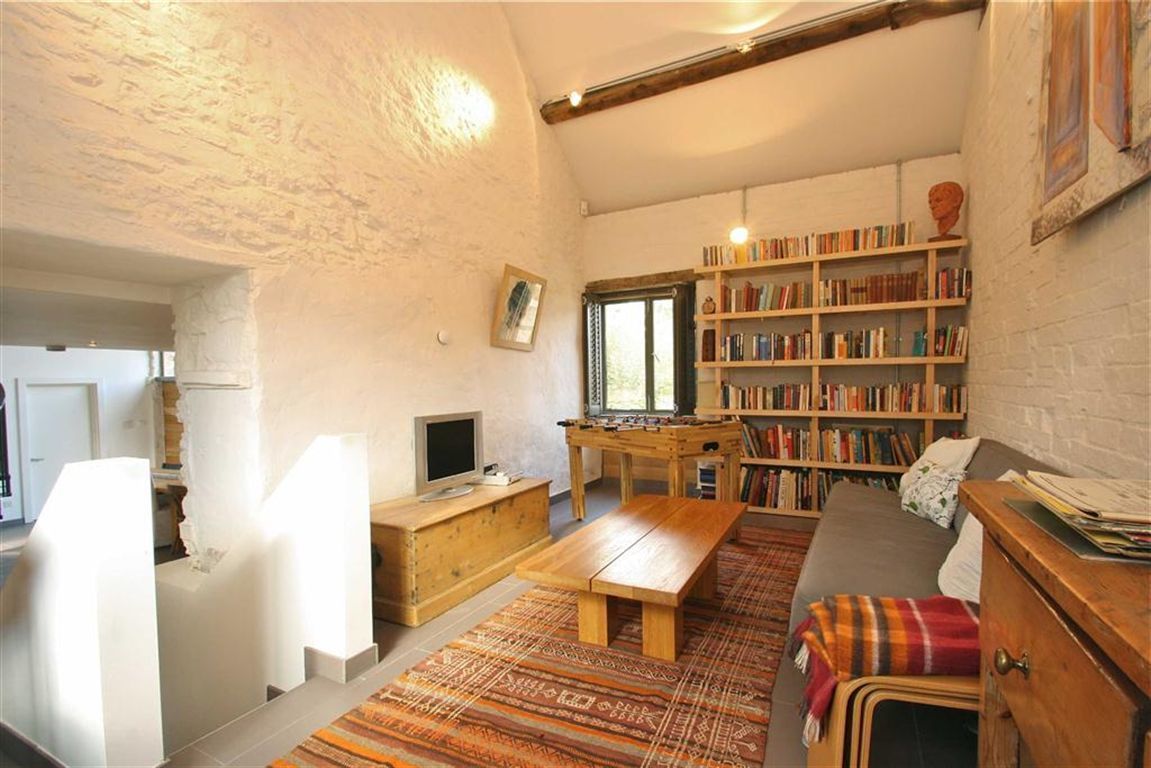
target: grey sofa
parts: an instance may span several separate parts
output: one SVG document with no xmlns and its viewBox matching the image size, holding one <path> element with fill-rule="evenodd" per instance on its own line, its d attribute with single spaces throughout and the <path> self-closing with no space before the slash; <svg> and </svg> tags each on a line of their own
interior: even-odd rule
<svg viewBox="0 0 1151 768">
<path fill-rule="evenodd" d="M 925 597 L 939 594 L 937 573 L 957 537 L 957 531 L 967 512 L 960 506 L 953 529 L 944 529 L 931 522 L 901 511 L 899 493 L 841 481 L 833 487 L 823 510 L 798 580 L 792 605 L 789 632 L 807 615 L 807 605 L 827 595 L 847 593 L 882 596 Z M 802 724 L 799 711 L 805 681 L 790 659 L 782 658 L 775 683 L 764 765 L 773 768 L 806 765 L 806 751 L 801 742 Z M 983 438 L 967 469 L 969 479 L 995 480 L 1009 469 L 1050 471 L 1054 470 L 999 442 Z"/>
</svg>

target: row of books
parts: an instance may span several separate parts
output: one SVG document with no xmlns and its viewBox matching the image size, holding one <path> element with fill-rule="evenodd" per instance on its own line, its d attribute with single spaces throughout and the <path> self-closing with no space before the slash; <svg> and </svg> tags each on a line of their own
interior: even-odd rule
<svg viewBox="0 0 1151 768">
<path fill-rule="evenodd" d="M 862 385 L 825 384 L 819 386 L 818 410 L 826 411 L 903 412 L 917 413 L 931 410 L 936 412 L 957 413 L 966 412 L 967 398 L 967 387 L 963 385 L 936 385 L 929 389 L 923 382 L 905 382 L 892 384 Z"/>
<path fill-rule="evenodd" d="M 914 272 L 881 274 L 855 278 L 828 279 L 820 281 L 817 291 L 818 306 L 840 306 L 913 301 L 927 298 L 925 274 L 919 270 Z"/>
<path fill-rule="evenodd" d="M 808 329 L 800 333 L 788 335 L 775 333 L 735 334 L 728 335 L 723 338 L 719 356 L 722 361 L 797 360 L 808 360 L 812 358 L 813 348 L 812 334 Z"/>
<path fill-rule="evenodd" d="M 892 466 L 909 466 L 919 457 L 911 437 L 907 432 L 896 432 L 893 427 L 854 428 L 833 428 L 821 430 L 819 436 L 819 460 L 850 464 L 872 464 Z"/>
<path fill-rule="evenodd" d="M 723 385 L 720 391 L 721 397 L 721 407 L 729 409 L 758 410 L 810 410 L 811 388 L 809 384 L 779 384 L 772 386 L 755 386 L 741 387 L 733 385 Z"/>
<path fill-rule="evenodd" d="M 937 275 L 936 294 L 938 298 L 953 298 L 970 297 L 972 288 L 972 273 L 970 269 L 961 267 L 940 269 Z"/>
<path fill-rule="evenodd" d="M 727 243 L 703 247 L 703 266 L 717 266 L 840 253 L 910 244 L 914 241 L 914 222 L 905 222 L 898 224 L 882 225 L 797 236 L 755 239 L 741 245 Z"/>
<path fill-rule="evenodd" d="M 871 475 L 833 471 L 821 471 L 818 476 L 818 496 L 821 509 L 825 507 L 827 499 L 834 484 L 843 481 L 864 485 L 881 489 L 895 491 L 899 491 L 899 480 L 898 476 L 888 474 L 880 475 Z"/>
<path fill-rule="evenodd" d="M 887 332 L 885 326 L 873 329 L 851 330 L 840 332 L 827 332 L 822 334 L 821 347 L 821 359 L 865 359 L 882 358 L 887 356 Z"/>
<path fill-rule="evenodd" d="M 949 325 L 936 329 L 934 343 L 932 347 L 932 354 L 936 356 L 965 356 L 967 352 L 968 332 L 966 326 L 958 326 Z M 926 329 L 914 333 L 911 356 L 926 356 L 928 347 Z"/>
<path fill-rule="evenodd" d="M 810 308 L 812 299 L 810 284 L 801 282 L 779 285 L 768 282 L 758 287 L 747 281 L 743 287 L 728 289 L 721 294 L 720 311 L 725 312 L 746 312 L 806 308 Z"/>
<path fill-rule="evenodd" d="M 808 460 L 810 453 L 809 430 L 776 424 L 762 428 L 758 428 L 747 422 L 742 422 L 743 455 L 748 458 L 760 458 L 794 460 Z"/>
<path fill-rule="evenodd" d="M 742 468 L 740 482 L 740 500 L 754 506 L 781 509 L 812 509 L 810 470 L 804 469 L 777 469 L 758 466 Z"/>
</svg>

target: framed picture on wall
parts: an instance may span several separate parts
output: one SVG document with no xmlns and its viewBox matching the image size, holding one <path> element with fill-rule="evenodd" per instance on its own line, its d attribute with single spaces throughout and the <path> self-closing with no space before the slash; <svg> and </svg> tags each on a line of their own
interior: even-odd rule
<svg viewBox="0 0 1151 768">
<path fill-rule="evenodd" d="M 1046 2 L 1043 7 L 1045 18 L 1045 48 L 1042 79 L 1039 134 L 1039 158 L 1031 239 L 1033 246 L 1080 219 L 1151 176 L 1151 69 L 1145 65 L 1151 56 L 1151 0 L 1095 0 L 1091 2 Z"/>
<path fill-rule="evenodd" d="M 545 278 L 506 264 L 498 292 L 491 334 L 491 343 L 495 346 L 525 351 L 533 349 L 539 326 L 540 313 L 547 282 Z"/>
</svg>

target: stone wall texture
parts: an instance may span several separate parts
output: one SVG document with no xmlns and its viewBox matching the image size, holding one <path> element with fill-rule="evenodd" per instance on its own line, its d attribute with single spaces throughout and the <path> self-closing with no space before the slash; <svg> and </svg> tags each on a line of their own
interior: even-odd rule
<svg viewBox="0 0 1151 768">
<path fill-rule="evenodd" d="M 267 496 L 316 434 L 363 431 L 368 434 L 373 502 L 413 491 L 412 418 L 418 414 L 484 410 L 488 458 L 554 480 L 553 493 L 567 488 L 565 451 L 555 419 L 576 414 L 579 406 L 579 199 L 565 160 L 535 111 L 502 11 L 495 4 L 183 4 L 156 2 L 111 5 L 4 4 L 3 191 L 6 227 L 251 269 L 248 293 L 232 308 L 237 318 L 251 318 L 249 359 L 216 361 L 195 353 L 218 346 L 200 340 L 183 345 L 182 370 L 241 366 L 251 378 L 259 434 L 244 444 L 258 446 L 259 466 L 251 468 Z M 487 342 L 498 282 L 506 261 L 549 279 L 536 349 L 530 353 L 494 348 Z M 209 508 L 188 497 L 208 547 L 227 550 L 230 525 L 245 510 Z M 199 326 L 194 305 L 177 311 L 190 330 Z M 196 424 L 193 410 L 185 450 L 196 451 Z M 451 333 L 450 345 L 436 343 L 439 330 Z M 220 478 L 199 476 L 193 486 Z"/>
<path fill-rule="evenodd" d="M 991 3 L 982 28 L 961 153 L 969 184 L 967 203 L 974 284 L 971 319 L 969 432 L 1003 441 L 1072 474 L 1118 477 L 1147 477 L 1151 402 L 1149 319 L 1151 315 L 1151 190 L 1146 183 L 1035 247 L 1030 245 L 1031 209 L 1039 148 L 1038 135 L 1044 28 L 1042 3 Z"/>
</svg>

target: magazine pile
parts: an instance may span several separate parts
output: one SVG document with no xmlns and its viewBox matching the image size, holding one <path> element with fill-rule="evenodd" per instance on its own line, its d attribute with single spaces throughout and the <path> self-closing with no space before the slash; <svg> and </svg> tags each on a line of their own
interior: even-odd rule
<svg viewBox="0 0 1151 768">
<path fill-rule="evenodd" d="M 1151 480 L 1133 480 L 1073 478 L 1046 473 L 1031 471 L 1013 480 L 1016 484 L 1100 550 L 1112 555 L 1151 560 Z"/>
</svg>

